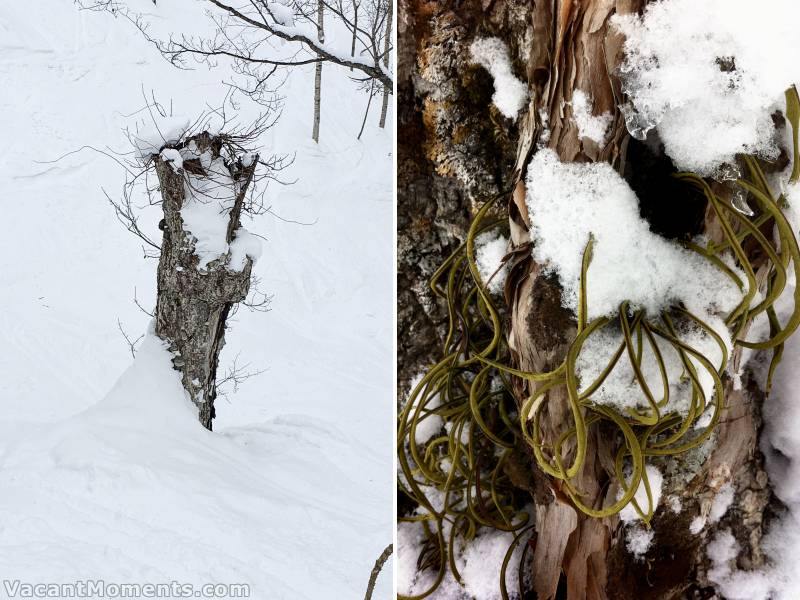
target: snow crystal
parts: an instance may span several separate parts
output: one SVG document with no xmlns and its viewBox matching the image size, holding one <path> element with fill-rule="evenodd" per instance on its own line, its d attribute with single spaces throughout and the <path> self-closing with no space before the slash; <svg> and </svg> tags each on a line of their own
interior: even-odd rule
<svg viewBox="0 0 800 600">
<path fill-rule="evenodd" d="M 800 79 L 796 59 L 800 52 L 800 38 L 797 34 L 798 10 L 796 0 L 765 0 L 756 11 L 747 0 L 666 0 L 649 4 L 642 16 L 634 15 L 615 16 L 612 21 L 626 36 L 625 48 L 626 57 L 622 69 L 624 88 L 632 103 L 624 108 L 629 131 L 641 140 L 649 129 L 656 127 L 667 153 L 679 168 L 711 176 L 721 163 L 731 163 L 736 153 L 754 153 L 766 157 L 775 156 L 774 125 L 769 115 L 776 108 L 782 108 L 784 90 Z"/>
<path fill-rule="evenodd" d="M 528 98 L 527 86 L 513 75 L 511 63 L 508 50 L 503 41 L 497 38 L 477 38 L 471 45 L 470 50 L 474 61 L 489 71 L 494 80 L 495 92 L 492 99 L 498 110 L 507 118 L 516 119 L 518 113 L 524 106 Z"/>
<path fill-rule="evenodd" d="M 659 504 L 662 490 L 663 477 L 659 469 L 652 465 L 647 465 L 645 468 L 652 499 L 652 510 L 655 511 Z M 643 513 L 647 514 L 650 506 L 644 482 L 644 480 L 641 480 L 634 496 L 636 502 Z M 619 514 L 621 521 L 629 523 L 640 519 L 639 515 L 631 502 L 622 509 Z M 617 496 L 622 497 L 622 489 Z M 629 477 L 627 482 L 630 483 Z"/>
<path fill-rule="evenodd" d="M 594 239 L 593 258 L 587 275 L 588 319 L 615 314 L 622 302 L 628 300 L 633 308 L 644 308 L 649 315 L 656 315 L 666 306 L 680 302 L 698 316 L 730 311 L 742 299 L 739 289 L 709 261 L 651 232 L 648 224 L 639 214 L 637 197 L 624 180 L 606 163 L 581 164 L 560 162 L 553 150 L 543 149 L 535 154 L 528 168 L 527 179 L 527 204 L 531 215 L 534 258 L 548 269 L 558 273 L 564 292 L 565 305 L 577 312 L 582 257 L 590 236 Z"/>
<path fill-rule="evenodd" d="M 588 139 L 592 140 L 601 146 L 605 144 L 607 135 L 613 119 L 611 113 L 607 112 L 597 116 L 593 115 L 591 101 L 582 90 L 575 90 L 573 94 L 571 103 L 573 112 L 573 118 L 578 128 L 579 136 L 582 139 Z"/>
<path fill-rule="evenodd" d="M 630 553 L 639 558 L 644 556 L 651 546 L 654 536 L 654 531 L 651 529 L 646 529 L 642 527 L 631 527 L 626 533 L 626 547 Z"/>
<path fill-rule="evenodd" d="M 501 234 L 489 231 L 477 236 L 475 240 L 477 265 L 482 280 L 488 287 L 491 293 L 498 294 L 502 292 L 508 271 L 508 267 L 501 262 L 508 250 L 508 239 Z"/>
</svg>

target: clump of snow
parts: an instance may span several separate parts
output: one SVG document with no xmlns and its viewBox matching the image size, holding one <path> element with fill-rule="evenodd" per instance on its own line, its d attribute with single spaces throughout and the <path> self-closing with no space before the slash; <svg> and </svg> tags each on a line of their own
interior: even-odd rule
<svg viewBox="0 0 800 600">
<path fill-rule="evenodd" d="M 294 14 L 292 8 L 282 3 L 274 2 L 268 3 L 268 9 L 278 24 L 288 27 L 294 27 Z"/>
<path fill-rule="evenodd" d="M 656 128 L 668 154 L 679 168 L 711 176 L 721 164 L 732 162 L 736 153 L 758 154 L 763 157 L 776 157 L 775 130 L 770 115 L 775 108 L 783 108 L 783 92 L 800 78 L 795 58 L 800 54 L 800 38 L 797 34 L 797 3 L 793 0 L 765 0 L 756 11 L 747 0 L 666 0 L 650 3 L 642 15 L 615 16 L 612 21 L 625 35 L 625 60 L 622 69 L 624 90 L 632 102 L 623 110 L 630 133 L 641 140 L 650 129 Z"/>
<path fill-rule="evenodd" d="M 731 569 L 730 563 L 736 559 L 740 549 L 738 543 L 729 529 L 719 531 L 707 546 L 706 552 L 713 565 L 711 573 L 713 574 L 730 573 Z"/>
<path fill-rule="evenodd" d="M 726 483 L 719 489 L 714 497 L 709 514 L 709 518 L 712 523 L 718 522 L 727 512 L 733 501 L 734 497 L 734 488 L 730 483 Z"/>
<path fill-rule="evenodd" d="M 591 396 L 592 401 L 614 407 L 621 412 L 631 409 L 651 410 L 648 399 L 639 383 L 627 354 L 623 354 L 604 381 Z M 591 335 L 584 344 L 576 362 L 576 371 L 580 379 L 580 391 L 588 388 L 602 373 L 624 340 L 621 329 L 614 323 Z M 656 342 L 666 373 L 669 386 L 669 400 L 664 409 L 686 415 L 692 402 L 693 386 L 691 380 L 685 376 L 685 368 L 680 355 L 673 345 L 656 336 Z M 693 322 L 680 326 L 678 333 L 681 340 L 705 356 L 716 366 L 721 366 L 723 356 L 721 348 L 715 339 Z M 660 400 L 664 384 L 656 353 L 645 337 L 642 349 L 640 371 L 652 394 Z M 695 366 L 698 380 L 706 398 L 712 398 L 715 385 L 713 376 L 696 358 L 690 356 L 689 360 Z M 715 329 L 728 343 L 727 351 L 731 351 L 730 335 L 720 318 L 706 318 L 715 325 Z M 695 421 L 701 425 L 711 419 L 712 414 L 710 410 Z"/>
<path fill-rule="evenodd" d="M 230 255 L 228 265 L 230 269 L 237 271 L 243 270 L 249 257 L 255 263 L 262 254 L 262 245 L 259 238 L 241 226 L 234 233 L 234 240 L 229 244 Z"/>
<path fill-rule="evenodd" d="M 471 597 L 489 600 L 501 600 L 499 581 L 499 576 L 504 558 L 514 538 L 514 533 L 494 530 L 486 530 L 465 545 L 459 568 L 465 590 Z M 509 591 L 519 589 L 519 570 L 517 566 L 519 562 L 519 554 L 525 544 L 520 544 L 515 550 L 506 573 L 506 586 Z"/>
<path fill-rule="evenodd" d="M 165 145 L 178 143 L 186 135 L 191 125 L 190 121 L 184 117 L 162 117 L 156 114 L 151 121 L 146 124 L 139 131 L 130 134 L 130 138 L 137 152 L 137 157 L 145 162 L 150 156 L 158 154 Z"/>
<path fill-rule="evenodd" d="M 694 518 L 690 523 L 689 529 L 691 534 L 695 535 L 699 534 L 705 526 L 707 521 L 707 517 L 701 515 Z"/>
<path fill-rule="evenodd" d="M 606 112 L 600 115 L 593 115 L 592 103 L 587 95 L 581 90 L 575 90 L 573 94 L 571 103 L 573 114 L 573 118 L 578 128 L 579 136 L 582 139 L 589 139 L 601 146 L 605 144 L 607 135 L 613 119 L 612 113 Z"/>
<path fill-rule="evenodd" d="M 676 514 L 680 513 L 682 509 L 682 503 L 680 497 L 676 496 L 670 496 L 668 499 L 668 505 L 671 511 Z"/>
<path fill-rule="evenodd" d="M 793 591 L 788 595 L 773 596 L 771 592 L 774 588 L 776 581 L 770 582 L 769 578 L 764 571 L 746 571 L 738 570 L 735 560 L 740 550 L 739 544 L 728 528 L 717 533 L 707 546 L 706 553 L 712 564 L 708 572 L 708 577 L 718 588 L 726 600 L 766 600 L 770 598 L 777 600 L 787 600 L 797 598 Z"/>
<path fill-rule="evenodd" d="M 579 164 L 561 162 L 552 150 L 544 149 L 536 153 L 530 163 L 527 175 L 527 204 L 531 217 L 534 258 L 552 272 L 556 272 L 562 285 L 565 305 L 577 313 L 580 277 L 583 254 L 590 237 L 594 239 L 593 258 L 587 274 L 588 319 L 615 314 L 622 302 L 628 300 L 634 309 L 641 308 L 651 315 L 656 315 L 667 306 L 681 302 L 692 312 L 699 316 L 730 311 L 741 299 L 741 291 L 709 261 L 651 232 L 648 224 L 639 214 L 637 197 L 625 181 L 606 163 Z"/>
<path fill-rule="evenodd" d="M 503 41 L 498 38 L 478 38 L 471 44 L 470 49 L 473 60 L 489 71 L 493 78 L 495 91 L 492 99 L 494 104 L 505 117 L 512 119 L 516 119 L 518 113 L 524 106 L 528 98 L 527 86 L 513 74 L 508 49 Z"/>
<path fill-rule="evenodd" d="M 488 231 L 476 237 L 475 241 L 476 255 L 476 261 L 482 281 L 487 285 L 491 293 L 497 294 L 502 292 L 508 272 L 508 267 L 501 262 L 508 250 L 508 239 L 500 233 Z"/>
<path fill-rule="evenodd" d="M 646 529 L 642 527 L 630 527 L 626 533 L 626 549 L 637 558 L 642 558 L 651 547 L 655 532 L 651 529 Z"/>
<path fill-rule="evenodd" d="M 588 319 L 614 315 L 625 300 L 634 309 L 644 309 L 651 318 L 669 306 L 681 304 L 712 327 L 731 350 L 730 332 L 720 316 L 731 310 L 741 301 L 742 293 L 728 277 L 703 257 L 651 232 L 646 221 L 639 216 L 637 196 L 609 164 L 601 163 L 590 164 L 562 163 L 552 150 L 542 149 L 534 155 L 527 172 L 527 204 L 532 221 L 533 256 L 547 270 L 557 273 L 563 289 L 562 298 L 565 306 L 577 313 L 583 254 L 589 240 L 593 239 L 592 258 L 587 274 Z M 635 378 L 630 361 L 624 356 L 592 398 L 596 401 L 623 409 L 649 405 Z M 577 369 L 584 387 L 589 386 L 606 366 L 622 340 L 622 333 L 617 325 L 608 325 L 588 338 L 578 359 Z M 656 338 L 670 380 L 670 408 L 683 413 L 687 408 L 692 396 L 691 383 L 682 375 L 684 368 L 680 356 L 673 347 Z M 688 322 L 677 332 L 682 340 L 706 356 L 717 366 L 721 366 L 722 352 L 716 340 L 695 323 Z M 655 352 L 645 340 L 642 369 L 645 380 L 655 395 L 661 393 L 662 380 Z M 714 378 L 692 357 L 697 366 L 700 382 L 707 398 L 712 395 Z"/>
<path fill-rule="evenodd" d="M 456 552 L 455 560 L 461 579 L 460 585 L 448 569 L 436 590 L 429 598 L 444 600 L 473 598 L 483 600 L 501 600 L 499 577 L 503 560 L 514 538 L 514 533 L 488 529 L 480 530 L 476 537 L 466 542 L 458 536 L 455 546 Z M 422 524 L 418 522 L 399 522 L 397 528 L 397 558 L 396 562 L 397 592 L 403 595 L 413 595 L 422 593 L 430 589 L 438 574 L 434 569 L 428 569 L 421 572 L 417 570 L 417 560 L 425 538 Z M 506 586 L 511 598 L 518 598 L 519 580 L 520 573 L 518 567 L 525 544 L 524 539 L 514 549 L 506 571 Z M 449 525 L 444 537 L 449 537 Z"/>
<path fill-rule="evenodd" d="M 654 513 L 659 504 L 662 491 L 663 477 L 659 469 L 652 465 L 646 465 L 645 470 L 649 486 L 652 499 L 652 506 L 648 501 L 647 491 L 644 483 L 644 479 L 641 480 L 634 496 L 634 499 L 643 513 L 648 514 L 650 507 Z M 619 515 L 621 522 L 630 523 L 641 519 L 631 502 L 620 511 Z M 621 497 L 624 493 L 620 490 L 618 496 Z M 630 485 L 630 478 L 628 482 Z"/>
<path fill-rule="evenodd" d="M 208 264 L 230 253 L 227 266 L 231 269 L 241 271 L 244 267 L 248 256 L 254 260 L 260 256 L 261 244 L 257 238 L 241 227 L 237 230 L 235 239 L 229 244 L 227 240 L 227 234 L 231 210 L 234 206 L 236 197 L 239 192 L 239 183 L 234 180 L 222 156 L 214 157 L 210 150 L 200 152 L 195 142 L 191 141 L 187 146 L 180 151 L 181 160 L 198 159 L 205 174 L 184 172 L 184 185 L 185 197 L 181 212 L 184 230 L 194 241 L 194 250 L 199 259 L 197 269 L 202 270 L 207 268 Z"/>
<path fill-rule="evenodd" d="M 160 156 L 165 162 L 169 163 L 174 172 L 178 172 L 183 166 L 183 158 L 179 150 L 171 148 L 166 148 L 161 151 Z"/>
</svg>

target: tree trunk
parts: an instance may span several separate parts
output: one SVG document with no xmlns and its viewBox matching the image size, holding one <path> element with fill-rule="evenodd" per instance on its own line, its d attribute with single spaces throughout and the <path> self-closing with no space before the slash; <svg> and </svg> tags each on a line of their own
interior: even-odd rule
<svg viewBox="0 0 800 600">
<path fill-rule="evenodd" d="M 358 20 L 359 2 L 354 0 L 353 5 L 354 14 L 351 47 L 351 57 L 355 56 L 356 43 L 357 39 L 358 24 Z M 353 71 L 353 67 L 351 66 L 349 71 Z"/>
<path fill-rule="evenodd" d="M 719 235 L 712 212 L 687 210 L 684 214 L 665 214 L 661 186 L 671 186 L 672 163 L 629 136 L 618 107 L 624 99 L 616 73 L 622 57 L 622 37 L 610 27 L 610 16 L 640 11 L 646 0 L 543 0 L 502 3 L 467 1 L 454 8 L 445 1 L 422 3 L 399 1 L 398 100 L 398 326 L 401 333 L 398 349 L 399 389 L 404 392 L 412 378 L 438 355 L 446 312 L 423 290 L 431 271 L 420 265 L 438 265 L 465 236 L 465 226 L 479 201 L 503 189 L 514 189 L 507 202 L 514 256 L 506 289 L 509 318 L 505 333 L 518 368 L 541 373 L 559 364 L 574 333 L 574 315 L 562 306 L 558 282 L 545 274 L 526 249 L 530 242 L 524 180 L 530 156 L 541 146 L 553 149 L 564 162 L 608 161 L 626 178 L 641 200 L 641 210 L 655 232 L 672 237 L 703 231 L 712 237 Z M 763 564 L 761 536 L 770 495 L 758 445 L 763 394 L 754 381 L 746 381 L 739 391 L 724 377 L 726 406 L 709 453 L 690 452 L 676 458 L 666 471 L 663 497 L 674 496 L 682 501 L 678 513 L 661 504 L 653 520 L 654 540 L 642 563 L 626 549 L 625 534 L 617 516 L 600 520 L 584 516 L 539 468 L 527 447 L 518 450 L 527 460 L 527 475 L 515 480 L 528 491 L 535 508 L 535 535 L 532 580 L 538 599 L 666 599 L 711 597 L 704 546 L 717 530 L 729 526 L 743 549 L 738 566 L 751 569 Z M 514 124 L 488 109 L 493 83 L 470 62 L 469 46 L 474 38 L 496 36 L 508 43 L 515 73 L 528 84 L 531 102 Z M 596 428 L 590 430 L 586 463 L 574 481 L 588 505 L 602 505 L 609 490 L 609 443 Z M 589 139 L 579 139 L 569 103 L 576 89 L 593 99 L 595 116 L 608 111 L 614 116 L 607 144 L 601 147 Z M 716 493 L 727 482 L 735 487 L 734 502 L 724 518 L 694 536 L 688 530 L 694 517 L 707 516 Z M 551 397 L 542 424 L 550 442 L 570 419 L 565 400 Z M 533 391 L 517 379 L 514 393 L 521 404 Z M 738 349 L 731 358 L 736 364 L 741 359 Z M 544 137 L 544 118 L 551 135 Z"/>
<path fill-rule="evenodd" d="M 393 1 L 390 0 L 387 4 L 387 19 L 385 36 L 384 41 L 384 66 L 388 68 L 389 62 L 389 48 L 392 30 L 393 16 Z M 384 86 L 381 114 L 380 115 L 379 127 L 384 129 L 387 115 L 389 96 L 391 92 L 388 86 Z"/>
<path fill-rule="evenodd" d="M 313 130 L 312 135 L 313 140 L 318 143 L 319 139 L 320 117 L 321 93 L 322 60 L 320 60 L 316 63 L 315 70 L 314 103 Z M 318 40 L 323 44 L 325 40 L 324 31 L 324 5 L 322 0 L 318 0 L 317 13 L 317 24 Z"/>
<path fill-rule="evenodd" d="M 228 254 L 212 261 L 201 270 L 193 238 L 186 233 L 181 210 L 187 200 L 187 192 L 190 188 L 188 170 L 192 170 L 191 179 L 207 177 L 201 166 L 191 167 L 187 162 L 178 170 L 173 164 L 156 155 L 155 163 L 160 185 L 164 217 L 162 227 L 164 233 L 157 275 L 158 284 L 155 333 L 169 344 L 170 350 L 176 354 L 172 364 L 181 372 L 183 386 L 198 409 L 200 423 L 211 430 L 216 394 L 216 375 L 219 355 L 223 345 L 227 318 L 234 304 L 244 300 L 249 290 L 252 261 L 248 256 L 241 272 L 228 267 Z M 248 167 L 236 163 L 230 167 L 232 180 L 230 192 L 233 203 L 228 213 L 226 240 L 230 244 L 239 226 L 242 205 L 257 164 L 254 160 Z M 194 141 L 199 155 L 209 150 L 213 159 L 219 157 L 220 144 L 217 138 L 204 133 L 185 140 L 181 147 L 186 147 Z"/>
</svg>

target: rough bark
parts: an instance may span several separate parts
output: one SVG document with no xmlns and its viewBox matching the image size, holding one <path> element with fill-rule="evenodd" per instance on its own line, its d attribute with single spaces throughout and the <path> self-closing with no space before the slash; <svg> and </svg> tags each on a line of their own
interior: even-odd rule
<svg viewBox="0 0 800 600">
<path fill-rule="evenodd" d="M 513 2 L 467 1 L 452 9 L 449 2 L 422 2 L 400 1 L 399 25 L 398 174 L 398 264 L 399 382 L 401 391 L 407 389 L 408 380 L 436 355 L 443 315 L 424 289 L 430 272 L 463 236 L 471 212 L 480 198 L 510 187 L 508 210 L 514 247 L 524 249 L 530 242 L 523 180 L 528 161 L 540 144 L 554 149 L 563 161 L 607 161 L 617 169 L 640 196 L 642 213 L 655 232 L 674 238 L 704 231 L 714 238 L 718 228 L 703 202 L 687 195 L 687 210 L 679 214 L 665 212 L 663 197 L 675 191 L 671 164 L 628 135 L 618 107 L 624 100 L 616 74 L 622 55 L 622 38 L 609 25 L 611 15 L 641 10 L 646 0 L 602 0 Z M 764 563 L 760 543 L 770 496 L 758 446 L 763 391 L 750 379 L 739 391 L 725 378 L 726 409 L 715 437 L 701 449 L 661 465 L 666 475 L 664 497 L 674 495 L 683 499 L 678 514 L 661 505 L 653 522 L 655 540 L 644 561 L 638 563 L 625 547 L 625 535 L 617 517 L 600 520 L 584 517 L 529 458 L 530 477 L 521 477 L 536 508 L 536 539 L 532 574 L 536 595 L 543 600 L 556 597 L 574 599 L 704 598 L 714 596 L 706 577 L 705 543 L 719 528 L 730 527 L 743 549 L 738 566 L 751 569 Z M 574 316 L 562 307 L 558 280 L 543 274 L 528 252 L 516 252 L 506 291 L 510 314 L 507 334 L 518 366 L 525 370 L 545 371 L 560 363 L 574 332 Z M 470 64 L 467 46 L 477 36 L 498 36 L 508 44 L 516 74 L 530 86 L 531 102 L 515 124 L 503 119 L 489 106 L 492 82 Z M 609 492 L 611 443 L 600 429 L 590 430 L 588 458 L 574 484 L 601 505 Z M 614 118 L 608 143 L 602 147 L 591 141 L 579 139 L 569 103 L 578 88 L 594 100 L 594 113 L 611 112 Z M 689 534 L 689 523 L 698 515 L 707 515 L 716 492 L 728 481 L 736 488 L 734 503 L 721 523 L 709 524 L 699 536 Z M 551 396 L 542 422 L 551 439 L 569 418 L 566 404 Z M 516 392 L 521 403 L 532 391 L 519 382 Z M 551 137 L 544 142 L 542 116 L 546 114 Z"/>
<path fill-rule="evenodd" d="M 157 275 L 158 284 L 155 333 L 168 342 L 174 355 L 173 364 L 181 372 L 183 386 L 198 409 L 199 420 L 206 428 L 211 429 L 216 395 L 216 375 L 219 355 L 225 341 L 226 320 L 233 305 L 245 299 L 249 289 L 252 261 L 248 258 L 241 272 L 227 268 L 227 255 L 211 262 L 202 270 L 198 269 L 199 257 L 195 254 L 194 239 L 185 232 L 181 211 L 186 199 L 185 169 L 193 168 L 188 164 L 176 171 L 171 164 L 156 155 L 155 163 L 160 185 L 164 217 L 162 222 L 163 240 Z M 257 164 L 255 160 L 248 168 L 235 164 L 230 167 L 234 183 L 230 193 L 236 199 L 228 215 L 227 242 L 231 242 L 240 224 L 242 205 Z M 185 140 L 185 146 L 194 140 L 200 153 L 210 149 L 213 158 L 219 157 L 220 144 L 217 138 L 204 133 Z M 192 176 L 202 177 L 202 167 L 196 166 Z"/>
</svg>

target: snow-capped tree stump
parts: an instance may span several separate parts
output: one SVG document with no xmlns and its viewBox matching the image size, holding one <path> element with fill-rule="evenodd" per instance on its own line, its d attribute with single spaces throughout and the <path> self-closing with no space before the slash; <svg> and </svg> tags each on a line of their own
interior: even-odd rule
<svg viewBox="0 0 800 600">
<path fill-rule="evenodd" d="M 174 146 L 172 155 L 164 151 L 154 157 L 160 185 L 164 218 L 162 222 L 163 240 L 157 276 L 156 334 L 170 344 L 170 348 L 175 354 L 173 364 L 181 372 L 183 385 L 199 411 L 199 419 L 205 428 L 211 429 L 216 395 L 216 377 L 219 355 L 225 341 L 226 321 L 233 305 L 245 299 L 249 290 L 252 262 L 249 256 L 244 259 L 240 269 L 230 266 L 232 249 L 205 264 L 198 253 L 197 240 L 189 231 L 181 212 L 187 201 L 216 203 L 222 216 L 227 219 L 227 227 L 222 233 L 226 244 L 231 244 L 239 227 L 242 207 L 257 164 L 255 160 L 245 167 L 238 161 L 225 167 L 230 173 L 220 175 L 209 170 L 209 164 L 220 159 L 221 141 L 217 137 L 203 133 L 184 140 Z M 194 187 L 204 183 L 211 183 L 214 197 L 203 198 Z M 191 146 L 198 159 L 181 160 L 180 153 Z M 220 203 L 217 196 L 228 197 Z"/>
</svg>

